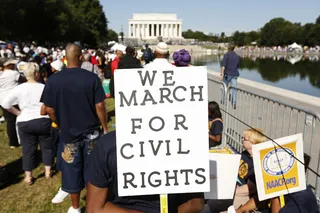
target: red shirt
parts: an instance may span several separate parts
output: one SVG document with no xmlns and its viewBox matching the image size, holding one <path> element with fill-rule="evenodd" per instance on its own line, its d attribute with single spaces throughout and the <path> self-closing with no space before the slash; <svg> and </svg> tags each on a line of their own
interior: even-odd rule
<svg viewBox="0 0 320 213">
<path fill-rule="evenodd" d="M 98 61 L 97 61 L 95 56 L 91 56 L 91 63 L 94 65 L 98 65 Z"/>
<path fill-rule="evenodd" d="M 114 72 L 118 67 L 119 61 L 120 63 L 120 58 L 116 57 L 111 63 L 111 68 L 112 74 L 113 76 Z"/>
</svg>

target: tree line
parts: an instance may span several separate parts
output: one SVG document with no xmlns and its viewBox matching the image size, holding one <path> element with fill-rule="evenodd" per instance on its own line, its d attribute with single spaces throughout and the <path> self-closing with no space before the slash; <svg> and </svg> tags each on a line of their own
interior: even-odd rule
<svg viewBox="0 0 320 213">
<path fill-rule="evenodd" d="M 208 35 L 202 32 L 189 30 L 182 33 L 185 38 L 193 38 L 201 41 L 224 42 L 232 42 L 237 45 L 240 46 L 255 44 L 265 46 L 282 46 L 291 44 L 296 41 L 299 44 L 310 46 L 320 45 L 320 15 L 314 23 L 307 23 L 303 25 L 300 23 L 293 23 L 283 18 L 275 18 L 266 23 L 262 28 L 257 31 L 244 32 L 236 31 L 231 36 L 227 37 L 224 32 L 219 36 L 214 35 L 210 34 Z"/>
<path fill-rule="evenodd" d="M 95 46 L 117 38 L 117 34 L 113 31 L 107 28 L 108 21 L 99 0 L 1 0 L 0 15 L 0 39 L 20 42 L 31 41 L 36 41 L 43 44 L 55 44 L 73 41 L 77 41 L 91 46 Z"/>
</svg>

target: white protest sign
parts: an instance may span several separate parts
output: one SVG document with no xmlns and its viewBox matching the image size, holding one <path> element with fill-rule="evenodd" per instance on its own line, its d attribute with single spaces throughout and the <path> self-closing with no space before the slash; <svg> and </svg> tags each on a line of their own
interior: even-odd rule
<svg viewBox="0 0 320 213">
<path fill-rule="evenodd" d="M 240 163 L 241 155 L 235 154 L 225 154 L 209 153 L 210 165 L 210 192 L 205 193 L 205 199 L 220 199 L 218 200 L 227 199 L 233 199 L 238 173 Z"/>
<path fill-rule="evenodd" d="M 208 111 L 207 70 L 203 67 L 173 68 L 173 70 L 161 70 L 160 66 L 158 70 L 135 69 L 115 71 L 115 81 L 117 140 L 118 190 L 120 196 L 125 196 L 197 192 L 206 192 L 210 189 L 209 174 L 208 142 Z"/>
<path fill-rule="evenodd" d="M 271 141 L 255 145 L 254 144 L 252 149 L 254 165 L 255 175 L 259 199 L 260 201 L 283 195 L 300 191 L 306 189 L 305 170 L 304 165 L 297 161 L 292 155 L 304 163 L 303 144 L 302 134 L 298 134 L 274 140 L 285 149 L 283 149 L 277 146 Z"/>
</svg>

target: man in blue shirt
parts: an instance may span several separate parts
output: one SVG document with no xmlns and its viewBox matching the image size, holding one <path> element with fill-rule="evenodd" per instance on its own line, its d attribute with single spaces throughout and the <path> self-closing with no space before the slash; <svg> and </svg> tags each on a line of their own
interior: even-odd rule
<svg viewBox="0 0 320 213">
<path fill-rule="evenodd" d="M 68 64 L 67 68 L 50 77 L 46 83 L 41 100 L 46 107 L 46 111 L 52 121 L 58 125 L 60 131 L 59 148 L 58 152 L 59 164 L 62 174 L 62 190 L 71 194 L 72 202 L 72 207 L 70 207 L 68 213 L 81 213 L 79 204 L 80 198 L 80 193 L 85 186 L 87 179 L 88 158 L 96 143 L 100 136 L 100 126 L 102 125 L 105 134 L 107 132 L 106 111 L 104 101 L 106 97 L 100 81 L 97 75 L 81 68 L 81 60 L 82 56 L 80 47 L 75 44 L 69 44 L 66 48 L 66 57 Z"/>
<path fill-rule="evenodd" d="M 221 68 L 220 80 L 224 82 L 228 88 L 229 85 L 235 88 L 237 87 L 237 79 L 239 76 L 239 68 L 240 58 L 234 51 L 234 46 L 229 46 L 228 51 L 224 56 L 222 61 Z M 235 110 L 236 108 L 236 104 L 237 96 L 236 89 L 232 89 L 232 103 Z"/>
</svg>

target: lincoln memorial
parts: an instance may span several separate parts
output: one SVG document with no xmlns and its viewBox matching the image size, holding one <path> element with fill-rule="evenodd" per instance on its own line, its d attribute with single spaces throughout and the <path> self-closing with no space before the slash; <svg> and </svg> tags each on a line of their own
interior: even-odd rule
<svg viewBox="0 0 320 213">
<path fill-rule="evenodd" d="M 148 40 L 157 39 L 161 37 L 165 40 L 170 39 L 182 39 L 182 20 L 177 18 L 177 14 L 133 14 L 133 18 L 129 20 L 129 26 L 128 37 L 137 39 L 142 40 Z"/>
</svg>

